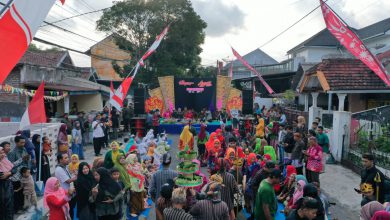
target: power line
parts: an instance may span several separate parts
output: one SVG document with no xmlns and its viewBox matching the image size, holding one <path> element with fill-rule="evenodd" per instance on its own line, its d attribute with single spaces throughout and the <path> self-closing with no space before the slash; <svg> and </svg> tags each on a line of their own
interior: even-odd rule
<svg viewBox="0 0 390 220">
<path fill-rule="evenodd" d="M 97 55 L 91 54 L 89 54 L 85 52 L 74 49 L 64 46 L 58 44 L 42 39 L 38 37 L 34 37 L 34 40 L 38 42 L 53 46 L 64 49 L 81 54 L 86 55 L 97 58 L 104 60 L 112 61 L 123 62 L 129 62 L 129 60 L 121 60 L 113 59 Z"/>
<path fill-rule="evenodd" d="M 301 18 L 285 29 L 274 37 L 269 40 L 260 46 L 259 48 L 261 48 L 268 44 L 286 32 L 300 22 L 316 10 L 320 7 L 321 7 L 321 4 L 319 5 L 313 9 L 308 13 Z M 326 3 L 328 0 L 323 1 Z"/>
<path fill-rule="evenodd" d="M 61 19 L 60 19 L 56 21 L 50 22 L 53 24 L 57 23 L 71 19 L 79 17 L 86 15 L 95 13 L 103 11 L 110 8 L 111 7 L 107 7 L 105 8 L 104 8 L 97 10 L 92 11 L 83 13 L 68 17 Z M 43 25 L 40 27 L 44 27 L 48 25 Z"/>
</svg>

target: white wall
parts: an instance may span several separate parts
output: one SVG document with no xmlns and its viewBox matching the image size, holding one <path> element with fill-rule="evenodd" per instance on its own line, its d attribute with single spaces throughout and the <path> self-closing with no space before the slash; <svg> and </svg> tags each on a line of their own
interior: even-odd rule
<svg viewBox="0 0 390 220">
<path fill-rule="evenodd" d="M 255 99 L 254 103 L 258 103 L 261 109 L 263 105 L 268 109 L 270 109 L 272 107 L 273 103 L 272 98 L 265 98 L 255 97 Z"/>
<path fill-rule="evenodd" d="M 56 142 L 60 125 L 62 124 L 60 123 L 45 123 L 44 125 L 43 123 L 42 135 L 47 137 L 51 140 L 52 144 L 53 153 L 51 157 L 49 158 L 50 162 L 50 165 L 51 173 L 54 173 L 56 163 L 57 146 Z M 11 132 L 15 134 L 18 129 L 19 125 L 19 123 L 13 122 L 1 122 L 0 125 L 0 130 L 9 129 L 16 132 Z M 7 141 L 11 143 L 11 145 L 12 149 L 15 145 L 14 140 L 15 135 L 8 135 L 6 136 L 0 137 L 0 143 L 4 141 Z M 35 125 L 31 127 L 31 137 L 35 134 L 41 134 L 40 125 Z"/>
</svg>

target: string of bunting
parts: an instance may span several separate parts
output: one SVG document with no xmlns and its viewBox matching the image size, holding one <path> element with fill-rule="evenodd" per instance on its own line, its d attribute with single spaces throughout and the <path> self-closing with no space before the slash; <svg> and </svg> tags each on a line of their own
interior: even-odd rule
<svg viewBox="0 0 390 220">
<path fill-rule="evenodd" d="M 0 84 L 0 91 L 2 91 L 13 94 L 18 94 L 25 95 L 31 97 L 33 97 L 36 91 L 37 90 L 33 90 L 18 88 L 14 87 L 7 84 Z M 58 101 L 65 98 L 67 95 L 68 97 L 68 92 L 62 91 L 45 91 L 45 94 L 44 99 L 47 100 L 54 101 Z"/>
</svg>

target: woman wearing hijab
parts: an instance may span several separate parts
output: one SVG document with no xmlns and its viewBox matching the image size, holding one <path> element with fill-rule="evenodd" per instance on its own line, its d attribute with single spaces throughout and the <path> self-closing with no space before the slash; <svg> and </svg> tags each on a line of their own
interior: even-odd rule
<svg viewBox="0 0 390 220">
<path fill-rule="evenodd" d="M 190 128 L 188 125 L 184 127 L 182 132 L 180 136 L 179 147 L 179 151 L 183 151 L 184 150 L 187 145 L 191 151 L 192 150 L 194 145 L 194 139 L 193 135 L 190 130 Z"/>
<path fill-rule="evenodd" d="M 104 166 L 106 169 L 110 169 L 115 166 L 114 165 L 116 162 L 117 164 L 117 157 L 122 154 L 125 155 L 125 152 L 121 149 L 120 148 L 119 143 L 115 141 L 114 140 L 111 144 L 111 150 L 108 151 L 105 156 L 104 161 Z"/>
<path fill-rule="evenodd" d="M 226 169 L 228 172 L 233 165 L 233 163 L 235 159 L 235 151 L 234 149 L 229 147 L 226 151 L 225 158 Z"/>
<path fill-rule="evenodd" d="M 92 196 L 90 197 L 90 201 L 95 203 L 96 214 L 99 220 L 119 220 L 121 215 L 120 210 L 121 205 L 120 202 L 123 197 L 123 193 L 121 191 L 120 185 L 111 178 L 109 171 L 105 168 L 98 168 L 95 174 L 95 179 L 98 183 L 92 190 Z"/>
<path fill-rule="evenodd" d="M 204 155 L 205 155 L 206 148 L 205 144 L 207 143 L 209 139 L 208 138 L 208 134 L 206 130 L 206 125 L 202 124 L 200 130 L 199 135 L 198 133 L 198 138 L 197 142 L 198 150 L 199 155 L 198 156 L 199 160 L 203 163 L 204 159 Z"/>
<path fill-rule="evenodd" d="M 258 138 L 262 138 L 260 139 L 264 138 L 265 134 L 265 130 L 264 132 L 265 126 L 265 122 L 263 118 L 262 119 L 261 115 L 257 115 L 258 123 L 256 127 L 256 137 Z"/>
<path fill-rule="evenodd" d="M 267 154 L 271 156 L 271 160 L 274 162 L 276 162 L 277 159 L 275 150 L 274 149 L 272 146 L 264 146 L 264 154 Z"/>
<path fill-rule="evenodd" d="M 373 216 L 374 216 L 376 212 L 385 210 L 385 207 L 380 203 L 376 201 L 372 201 L 363 206 L 360 213 L 360 220 L 371 220 Z"/>
<path fill-rule="evenodd" d="M 138 163 L 137 156 L 134 154 L 129 154 L 126 159 L 126 161 L 128 165 L 127 169 L 130 176 L 131 189 L 130 204 L 130 214 L 134 217 L 140 214 L 145 208 L 144 204 L 145 204 L 144 200 L 145 196 L 145 190 L 144 186 L 145 180 L 145 176 L 142 174 L 141 165 L 142 164 Z"/>
<path fill-rule="evenodd" d="M 55 177 L 51 177 L 47 180 L 44 193 L 44 207 L 48 209 L 49 209 L 49 220 L 69 220 L 71 219 L 69 213 L 69 206 L 68 201 L 72 200 L 71 199 L 71 195 L 75 192 L 73 188 L 70 188 L 67 193 L 60 185 L 60 184 L 59 180 Z"/>
<path fill-rule="evenodd" d="M 301 180 L 303 180 L 305 183 L 306 185 L 308 182 L 305 176 L 303 175 L 296 175 L 296 177 L 295 177 L 297 182 Z"/>
<path fill-rule="evenodd" d="M 89 197 L 92 189 L 96 184 L 95 180 L 89 166 L 86 162 L 82 162 L 79 164 L 78 171 L 78 176 L 77 180 L 75 184 L 77 204 L 77 216 L 79 219 L 86 220 L 95 220 L 95 210 L 93 205 L 89 201 Z"/>
<path fill-rule="evenodd" d="M 114 167 L 118 169 L 120 174 L 119 178 L 123 183 L 125 186 L 124 190 L 125 189 L 126 190 L 132 187 L 131 186 L 130 176 L 127 170 L 127 164 L 125 155 L 122 154 L 117 157 L 117 163 L 115 163 Z"/>
<path fill-rule="evenodd" d="M 193 161 L 192 159 L 192 162 L 197 164 L 198 168 L 198 169 L 195 173 L 196 175 L 201 176 L 203 181 L 202 180 L 202 184 L 196 187 L 194 187 L 195 191 L 199 193 L 203 186 L 207 184 L 208 183 L 207 176 L 201 172 L 201 162 L 198 160 L 194 159 Z"/>
<path fill-rule="evenodd" d="M 0 147 L 0 202 L 0 210 L 1 216 L 0 214 L 0 219 L 3 220 L 13 219 L 13 196 L 14 196 L 13 192 L 13 188 L 11 180 L 8 178 L 11 177 L 16 171 L 17 170 L 13 170 L 14 164 L 8 160 L 4 151 L 3 147 Z"/>
<path fill-rule="evenodd" d="M 303 154 L 307 156 L 306 171 L 306 175 L 308 182 L 320 182 L 319 177 L 320 172 L 322 172 L 323 168 L 322 160 L 323 158 L 323 153 L 322 148 L 318 145 L 317 140 L 314 136 L 309 139 L 309 144 L 310 144 L 309 148 L 305 151 L 303 151 Z"/>
<path fill-rule="evenodd" d="M 372 220 L 386 220 L 390 219 L 390 212 L 384 211 L 377 211 L 371 219 Z"/>
<path fill-rule="evenodd" d="M 261 168 L 265 168 L 263 167 L 265 166 L 267 162 L 272 160 L 271 156 L 268 154 L 264 154 L 263 159 L 263 161 L 262 159 L 260 166 L 261 164 Z"/>
<path fill-rule="evenodd" d="M 58 152 L 61 153 L 67 153 L 68 155 L 69 147 L 69 146 L 67 134 L 67 128 L 66 124 L 61 124 L 57 138 Z"/>
</svg>

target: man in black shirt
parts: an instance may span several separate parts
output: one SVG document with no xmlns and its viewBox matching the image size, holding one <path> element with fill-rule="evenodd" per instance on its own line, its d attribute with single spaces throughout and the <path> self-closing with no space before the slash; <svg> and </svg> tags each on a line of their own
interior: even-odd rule
<svg viewBox="0 0 390 220">
<path fill-rule="evenodd" d="M 291 126 L 287 126 L 286 128 L 287 134 L 285 136 L 283 141 L 284 145 L 284 150 L 287 154 L 287 156 L 290 160 L 291 158 L 291 154 L 294 148 L 295 144 L 293 133 L 293 128 Z"/>
<path fill-rule="evenodd" d="M 361 204 L 362 206 L 367 203 L 373 200 L 375 200 L 381 203 L 384 203 L 385 194 L 384 185 L 384 176 L 382 172 L 376 168 L 374 161 L 374 157 L 372 154 L 366 153 L 362 155 L 362 161 L 364 168 L 361 172 L 361 185 L 361 189 L 356 191 L 363 194 L 363 198 Z M 372 188 L 372 192 L 368 192 L 362 188 L 363 185 L 370 186 L 371 184 Z"/>
</svg>

